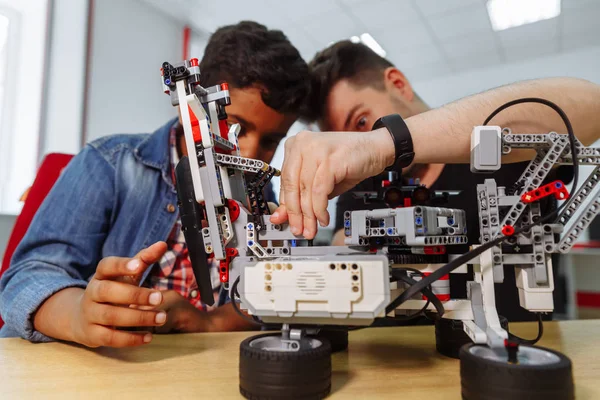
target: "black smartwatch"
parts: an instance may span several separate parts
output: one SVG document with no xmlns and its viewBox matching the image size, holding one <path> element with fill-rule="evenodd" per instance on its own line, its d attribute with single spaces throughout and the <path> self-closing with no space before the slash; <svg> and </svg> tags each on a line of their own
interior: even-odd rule
<svg viewBox="0 0 600 400">
<path fill-rule="evenodd" d="M 374 130 L 384 127 L 387 129 L 391 136 L 394 143 L 395 151 L 395 159 L 394 163 L 386 168 L 386 171 L 401 171 L 401 169 L 408 167 L 412 162 L 414 158 L 414 152 L 411 134 L 406 124 L 400 115 L 396 114 L 392 114 L 381 118 L 376 121 L 372 128 Z"/>
</svg>

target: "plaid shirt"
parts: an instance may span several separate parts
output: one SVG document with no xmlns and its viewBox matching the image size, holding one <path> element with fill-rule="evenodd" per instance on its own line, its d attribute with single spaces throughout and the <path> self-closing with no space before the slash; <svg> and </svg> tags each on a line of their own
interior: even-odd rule
<svg viewBox="0 0 600 400">
<path fill-rule="evenodd" d="M 159 290 L 174 290 L 190 301 L 190 303 L 199 309 L 207 311 L 216 307 L 220 285 L 218 269 L 218 262 L 212 259 L 209 260 L 211 267 L 210 271 L 215 300 L 215 306 L 210 307 L 200 301 L 200 295 L 189 258 L 188 251 L 183 232 L 181 228 L 181 220 L 178 218 L 167 240 L 168 250 L 159 262 L 158 268 L 155 268 L 149 278 L 150 287 Z M 175 124 L 171 129 L 170 134 L 170 150 L 171 174 L 174 183 L 175 181 L 175 168 L 179 160 L 177 145 L 177 136 L 176 129 L 179 124 Z"/>
</svg>

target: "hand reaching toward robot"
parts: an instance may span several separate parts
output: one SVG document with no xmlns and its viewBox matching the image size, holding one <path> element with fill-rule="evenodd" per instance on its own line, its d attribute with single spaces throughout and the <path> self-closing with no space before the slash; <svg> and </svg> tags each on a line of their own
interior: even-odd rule
<svg viewBox="0 0 600 400">
<path fill-rule="evenodd" d="M 285 158 L 282 169 L 281 182 L 280 206 L 271 217 L 272 223 L 279 224 L 289 221 L 292 233 L 311 239 L 317 234 L 317 222 L 322 226 L 328 226 L 330 217 L 327 208 L 328 200 L 350 189 L 363 180 L 380 173 L 394 161 L 394 144 L 388 131 L 384 128 L 369 132 L 331 132 L 319 133 L 303 131 L 287 140 L 285 146 Z"/>
<path fill-rule="evenodd" d="M 162 257 L 167 248 L 165 242 L 158 242 L 153 245 L 142 250 L 134 258 L 108 257 L 99 262 L 96 273 L 83 294 L 81 299 L 73 326 L 73 333 L 77 342 L 92 347 L 102 346 L 125 347 L 145 344 L 150 342 L 152 338 L 151 334 L 144 332 L 128 332 L 117 329 L 121 327 L 146 327 L 163 325 L 167 319 L 166 312 L 154 309 L 138 309 L 126 306 L 156 307 L 163 302 L 163 294 L 159 291 L 138 287 L 143 272 Z"/>
</svg>

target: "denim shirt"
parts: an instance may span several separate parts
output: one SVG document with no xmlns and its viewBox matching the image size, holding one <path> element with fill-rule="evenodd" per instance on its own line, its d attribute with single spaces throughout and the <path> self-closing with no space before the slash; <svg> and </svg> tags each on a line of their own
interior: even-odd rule
<svg viewBox="0 0 600 400">
<path fill-rule="evenodd" d="M 10 266 L 0 280 L 0 313 L 6 324 L 0 331 L 0 337 L 20 336 L 31 341 L 48 341 L 52 339 L 34 330 L 32 316 L 43 302 L 58 291 L 71 287 L 85 288 L 93 275 L 100 260 L 106 256 L 132 257 L 142 249 L 158 241 L 166 241 L 178 217 L 176 192 L 170 173 L 169 150 L 169 130 L 176 120 L 172 120 L 152 134 L 132 134 L 108 136 L 89 143 L 67 166 L 37 212 L 26 234 L 14 253 Z M 142 284 L 150 272 L 149 267 L 143 276 Z M 270 198 L 272 191 L 264 196 Z"/>
</svg>

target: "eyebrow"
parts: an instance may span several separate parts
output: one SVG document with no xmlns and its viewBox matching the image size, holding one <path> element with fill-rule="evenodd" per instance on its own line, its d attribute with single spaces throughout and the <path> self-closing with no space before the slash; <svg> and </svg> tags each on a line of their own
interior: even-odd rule
<svg viewBox="0 0 600 400">
<path fill-rule="evenodd" d="M 363 106 L 363 103 L 360 103 L 356 105 L 350 110 L 343 126 L 343 129 L 346 130 L 353 116 L 359 108 Z"/>
<path fill-rule="evenodd" d="M 255 128 L 253 124 L 241 117 L 235 114 L 229 113 L 229 117 L 230 116 L 236 119 L 239 123 L 243 125 L 248 129 L 253 129 Z"/>
<path fill-rule="evenodd" d="M 243 118 L 235 114 L 231 113 L 228 115 L 236 119 L 240 124 L 245 126 L 247 128 L 254 129 L 254 125 Z M 280 141 L 287 136 L 287 133 L 281 132 L 270 132 L 270 136 L 271 140 L 274 136 L 275 137 Z M 261 138 L 262 141 L 265 138 Z"/>
</svg>

